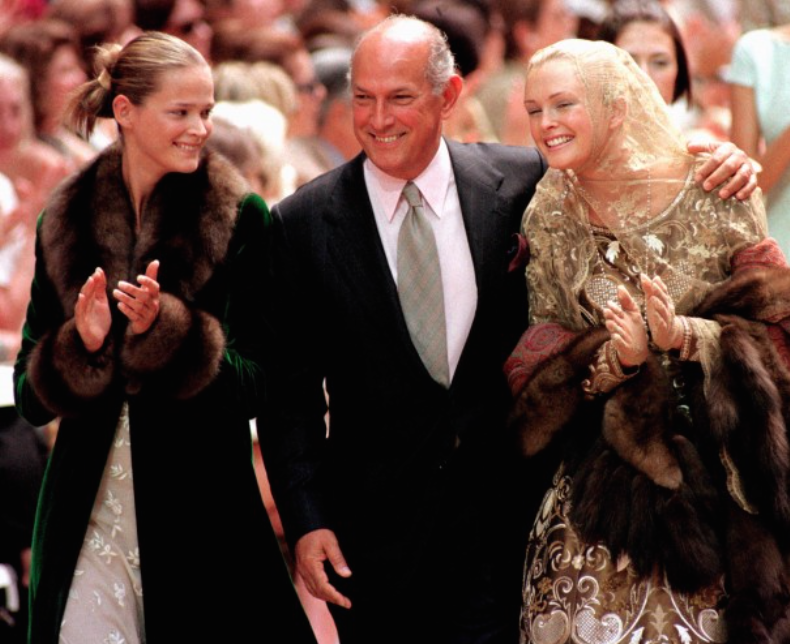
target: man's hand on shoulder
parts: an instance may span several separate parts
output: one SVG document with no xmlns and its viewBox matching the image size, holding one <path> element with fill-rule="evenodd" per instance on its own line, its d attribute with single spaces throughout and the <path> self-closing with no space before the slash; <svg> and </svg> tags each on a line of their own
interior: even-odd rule
<svg viewBox="0 0 790 644">
<path fill-rule="evenodd" d="M 709 153 L 710 157 L 700 168 L 694 179 L 708 192 L 723 183 L 718 193 L 722 200 L 734 195 L 741 201 L 748 199 L 757 186 L 757 174 L 759 170 L 759 165 L 741 150 L 732 143 L 709 140 L 698 140 L 688 142 L 688 151 L 692 154 Z"/>
<path fill-rule="evenodd" d="M 307 533 L 298 540 L 295 547 L 296 568 L 298 573 L 302 576 L 309 592 L 315 597 L 345 608 L 351 608 L 351 601 L 339 592 L 330 584 L 324 565 L 327 560 L 339 576 L 346 578 L 351 576 L 351 572 L 340 549 L 335 533 L 327 529 L 319 529 Z"/>
</svg>

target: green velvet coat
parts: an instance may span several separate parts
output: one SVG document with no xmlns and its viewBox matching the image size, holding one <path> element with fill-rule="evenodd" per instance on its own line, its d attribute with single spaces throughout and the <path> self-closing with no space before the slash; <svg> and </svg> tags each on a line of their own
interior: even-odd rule
<svg viewBox="0 0 790 644">
<path fill-rule="evenodd" d="M 261 306 L 268 210 L 261 198 L 246 193 L 242 180 L 221 157 L 207 155 L 193 174 L 168 174 L 158 184 L 145 207 L 140 231 L 135 231 L 135 216 L 122 178 L 120 150 L 112 148 L 58 190 L 39 223 L 35 277 L 15 377 L 17 408 L 31 422 L 39 426 L 60 415 L 62 420 L 41 493 L 34 537 L 34 566 L 31 585 L 31 644 L 56 644 L 71 580 L 123 401 L 128 401 L 147 644 L 163 642 L 314 642 L 312 633 L 300 606 L 259 495 L 252 462 L 248 419 L 256 416 L 267 392 L 262 366 L 262 334 L 267 333 Z M 88 355 L 76 331 L 73 314 L 78 290 L 98 265 L 108 274 L 108 295 L 119 280 L 135 281 L 153 259 L 160 260 L 161 310 L 152 328 L 143 335 L 127 335 L 125 318 L 113 307 L 112 329 L 102 349 Z"/>
</svg>

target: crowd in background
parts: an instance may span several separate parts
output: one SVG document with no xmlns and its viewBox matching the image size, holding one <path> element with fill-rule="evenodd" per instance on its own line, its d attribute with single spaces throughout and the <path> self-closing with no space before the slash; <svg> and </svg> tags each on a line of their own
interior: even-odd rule
<svg viewBox="0 0 790 644">
<path fill-rule="evenodd" d="M 114 122 L 102 122 L 89 141 L 79 137 L 60 122 L 71 91 L 87 79 L 95 44 L 111 42 L 125 43 L 144 30 L 160 30 L 182 38 L 199 50 L 212 65 L 215 81 L 214 133 L 208 144 L 229 158 L 270 205 L 293 193 L 298 187 L 360 153 L 352 131 L 350 95 L 345 81 L 355 37 L 393 11 L 415 15 L 439 26 L 447 34 L 465 83 L 461 104 L 446 125 L 446 136 L 466 142 L 493 141 L 516 145 L 531 145 L 523 97 L 524 68 L 535 51 L 568 37 L 605 38 L 602 29 L 613 7 L 603 0 L 317 0 L 0 0 L 0 361 L 12 361 L 18 350 L 33 269 L 36 218 L 55 186 L 94 157 L 118 136 Z M 790 144 L 790 119 L 781 92 L 788 92 L 783 63 L 790 55 L 790 0 L 669 0 L 659 4 L 672 20 L 677 32 L 659 30 L 632 40 L 633 55 L 656 81 L 668 67 L 676 70 L 665 96 L 680 127 L 690 135 L 732 140 L 763 165 L 761 184 L 768 197 L 770 230 L 790 252 Z M 25 552 L 33 507 L 19 511 L 24 517 L 0 517 L 0 562 L 9 561 L 23 579 L 26 564 L 12 553 Z M 328 618 L 318 607 L 312 613 L 325 642 L 334 638 Z M 21 473 L 31 499 L 41 467 L 40 462 Z M 4 474 L 0 440 L 0 498 L 14 481 Z M 622 5 L 647 5 L 649 1 L 620 0 Z M 38 441 L 34 444 L 38 459 L 43 451 Z M 630 47 L 609 34 L 615 44 Z M 684 43 L 678 50 L 672 38 Z"/>
<path fill-rule="evenodd" d="M 36 214 L 59 181 L 92 158 L 116 136 L 113 122 L 103 123 L 90 141 L 84 141 L 61 125 L 60 118 L 71 90 L 87 78 L 94 46 L 101 42 L 125 42 L 143 30 L 160 30 L 179 36 L 197 48 L 213 65 L 216 85 L 215 132 L 211 143 L 237 164 L 251 184 L 271 205 L 294 191 L 297 187 L 356 155 L 360 149 L 352 133 L 346 75 L 356 35 L 392 12 L 411 13 L 436 24 L 446 32 L 465 81 L 463 103 L 446 126 L 446 136 L 463 141 L 496 141 L 517 145 L 531 144 L 522 98 L 524 65 L 536 50 L 570 36 L 597 39 L 611 7 L 605 0 L 397 0 L 391 3 L 358 0 L 54 0 L 3 0 L 0 11 L 0 209 L 3 213 L 0 254 L 0 359 L 14 357 L 32 271 L 30 246 Z M 687 133 L 733 140 L 758 160 L 763 157 L 762 134 L 758 123 L 740 99 L 734 106 L 742 116 L 731 129 L 730 92 L 727 73 L 738 36 L 755 28 L 780 27 L 790 20 L 790 3 L 771 0 L 757 2 L 676 0 L 661 3 L 673 20 L 685 46 L 688 92 L 668 98 L 679 123 Z M 640 43 L 648 51 L 645 70 L 678 66 L 677 54 L 660 41 L 660 32 L 654 41 Z M 767 189 L 780 182 L 788 161 L 766 157 Z M 757 81 L 742 74 L 732 81 L 749 91 Z"/>
</svg>

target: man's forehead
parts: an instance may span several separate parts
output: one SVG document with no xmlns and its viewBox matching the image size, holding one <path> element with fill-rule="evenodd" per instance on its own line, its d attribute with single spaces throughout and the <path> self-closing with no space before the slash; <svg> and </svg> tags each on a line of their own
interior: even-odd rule
<svg viewBox="0 0 790 644">
<path fill-rule="evenodd" d="M 375 35 L 368 40 L 362 42 L 355 53 L 352 63 L 352 82 L 361 63 L 369 63 L 373 60 L 378 64 L 392 68 L 405 65 L 412 67 L 424 67 L 427 63 L 429 48 L 428 42 L 424 39 L 414 38 L 389 37 L 389 34 Z"/>
</svg>

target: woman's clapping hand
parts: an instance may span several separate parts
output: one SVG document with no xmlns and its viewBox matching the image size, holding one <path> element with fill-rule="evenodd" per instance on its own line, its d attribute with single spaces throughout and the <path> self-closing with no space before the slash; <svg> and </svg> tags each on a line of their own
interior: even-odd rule
<svg viewBox="0 0 790 644">
<path fill-rule="evenodd" d="M 604 310 L 605 324 L 611 335 L 611 340 L 617 353 L 618 359 L 623 366 L 630 367 L 641 365 L 646 359 L 648 355 L 648 340 L 646 328 L 638 306 L 624 286 L 619 286 L 617 292 L 618 302 L 611 301 Z"/>
<path fill-rule="evenodd" d="M 110 330 L 112 321 L 107 294 L 107 282 L 105 273 L 101 268 L 97 268 L 84 284 L 79 294 L 75 309 L 75 319 L 77 330 L 88 352 L 98 351 L 103 344 Z M 138 286 L 121 280 L 113 291 L 113 296 L 118 302 L 118 308 L 129 320 L 129 331 L 133 334 L 141 334 L 149 329 L 158 316 L 160 288 L 157 280 L 159 265 L 159 260 L 154 260 L 148 266 L 144 275 L 138 276 Z"/>
<path fill-rule="evenodd" d="M 132 334 L 140 334 L 146 332 L 157 318 L 159 311 L 159 303 L 160 288 L 157 280 L 159 264 L 159 260 L 154 260 L 148 266 L 144 275 L 138 276 L 138 286 L 121 280 L 112 295 L 118 302 L 118 308 L 130 321 L 129 329 Z"/>
<path fill-rule="evenodd" d="M 652 339 L 656 346 L 663 351 L 667 351 L 671 349 L 680 349 L 683 343 L 684 333 L 683 325 L 679 317 L 675 313 L 674 304 L 665 284 L 658 275 L 652 279 L 642 274 L 641 283 L 645 295 L 646 317 Z"/>
<path fill-rule="evenodd" d="M 98 267 L 81 288 L 75 307 L 75 319 L 76 327 L 86 349 L 92 353 L 98 351 L 102 346 L 111 326 L 111 315 L 106 290 L 107 285 L 105 273 Z"/>
</svg>

